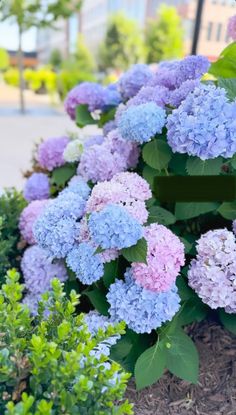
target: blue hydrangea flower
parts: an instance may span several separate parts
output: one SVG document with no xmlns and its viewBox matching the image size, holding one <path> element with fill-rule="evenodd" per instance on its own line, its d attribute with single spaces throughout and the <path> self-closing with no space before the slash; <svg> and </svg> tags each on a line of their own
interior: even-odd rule
<svg viewBox="0 0 236 415">
<path fill-rule="evenodd" d="M 118 88 L 124 100 L 126 100 L 136 95 L 139 90 L 140 90 L 142 86 L 146 85 L 148 81 L 152 78 L 152 73 L 148 65 L 142 64 L 135 64 L 126 72 L 122 75 L 118 82 Z"/>
<path fill-rule="evenodd" d="M 200 85 L 200 81 L 198 79 L 196 80 L 188 80 L 182 83 L 180 87 L 175 89 L 175 90 L 170 92 L 170 95 L 169 104 L 175 107 L 178 107 L 181 103 L 196 87 Z"/>
<path fill-rule="evenodd" d="M 24 197 L 29 203 L 30 201 L 48 199 L 50 195 L 50 186 L 49 179 L 47 175 L 43 173 L 33 173 L 27 180 L 25 185 L 23 195 L 24 193 Z"/>
<path fill-rule="evenodd" d="M 69 191 L 61 192 L 55 200 L 54 198 L 54 206 L 57 206 L 57 209 L 61 211 L 61 217 L 71 217 L 75 219 L 80 219 L 83 215 L 85 211 L 86 200 L 79 195 L 79 193 L 73 192 L 68 189 Z"/>
<path fill-rule="evenodd" d="M 206 85 L 202 84 L 195 88 L 180 105 L 178 109 L 176 109 L 168 116 L 167 125 L 168 132 L 167 135 L 168 142 L 174 152 L 182 153 L 186 153 L 192 156 L 197 156 L 204 160 L 215 158 L 219 156 L 227 157 L 232 157 L 236 150 L 236 102 L 230 103 L 223 88 L 218 88 L 213 85 Z"/>
<path fill-rule="evenodd" d="M 208 71 L 210 64 L 209 60 L 205 57 L 201 55 L 190 55 L 179 61 L 179 66 L 177 72 L 177 84 L 176 86 L 178 87 L 184 82 L 187 80 L 201 79 L 202 76 Z"/>
<path fill-rule="evenodd" d="M 136 219 L 135 219 L 129 214 L 125 208 L 120 206 L 110 204 L 112 205 L 107 205 L 104 209 L 99 212 L 92 213 L 89 219 L 89 228 L 91 236 L 95 243 L 104 249 L 121 249 L 129 247 L 136 244 L 138 240 L 143 237 L 143 229 Z"/>
<path fill-rule="evenodd" d="M 104 267 L 100 255 L 95 253 L 95 248 L 91 244 L 87 243 L 81 243 L 73 248 L 68 254 L 66 260 L 67 264 L 76 275 L 77 277 L 83 284 L 90 285 L 94 282 L 98 281 L 102 277 L 104 272 Z"/>
<path fill-rule="evenodd" d="M 158 328 L 164 323 L 171 320 L 180 307 L 180 298 L 177 292 L 177 287 L 174 285 L 171 290 L 161 293 L 155 293 L 145 289 L 138 285 L 133 279 L 129 269 L 125 276 L 125 282 L 121 280 L 116 280 L 116 282 L 110 286 L 109 291 L 107 295 L 107 299 L 110 305 L 109 312 L 112 320 L 118 322 L 125 321 L 129 328 L 138 333 L 149 333 L 154 329 Z"/>
<path fill-rule="evenodd" d="M 118 128 L 121 135 L 124 139 L 141 143 L 147 142 L 158 133 L 161 133 L 166 121 L 166 114 L 164 110 L 153 102 L 143 104 L 136 106 L 132 106 L 126 109 L 121 115 L 118 120 Z"/>
<path fill-rule="evenodd" d="M 80 176 L 74 176 L 69 182 L 67 187 L 61 192 L 60 191 L 60 195 L 71 193 L 73 193 L 80 197 L 85 201 L 87 200 L 90 194 L 91 190 L 90 188 L 84 179 Z"/>
<path fill-rule="evenodd" d="M 117 84 L 109 84 L 105 89 L 105 106 L 109 108 L 110 107 L 118 106 L 122 100 L 121 97 L 119 90 L 118 92 L 118 88 Z"/>
</svg>

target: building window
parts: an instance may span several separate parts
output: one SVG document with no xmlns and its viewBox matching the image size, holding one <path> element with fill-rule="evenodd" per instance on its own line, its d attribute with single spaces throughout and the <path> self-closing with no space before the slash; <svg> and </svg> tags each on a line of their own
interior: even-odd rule
<svg viewBox="0 0 236 415">
<path fill-rule="evenodd" d="M 209 41 L 211 40 L 213 25 L 213 23 L 211 22 L 208 23 L 207 34 L 207 40 Z"/>
<path fill-rule="evenodd" d="M 220 22 L 217 27 L 216 40 L 216 41 L 220 41 L 221 37 L 222 28 L 222 24 Z"/>
</svg>

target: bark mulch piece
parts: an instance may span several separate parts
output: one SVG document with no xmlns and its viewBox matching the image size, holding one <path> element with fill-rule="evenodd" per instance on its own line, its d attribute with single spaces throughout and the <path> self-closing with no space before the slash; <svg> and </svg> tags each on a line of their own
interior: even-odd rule
<svg viewBox="0 0 236 415">
<path fill-rule="evenodd" d="M 136 393 L 134 382 L 129 383 L 127 396 L 135 405 L 135 415 L 236 415 L 236 337 L 225 330 L 221 326 L 214 322 L 207 321 L 199 324 L 194 324 L 188 328 L 188 333 L 194 339 L 200 355 L 200 361 L 201 363 L 199 381 L 197 385 L 192 385 L 184 381 L 179 380 L 167 372 L 157 384 Z"/>
</svg>

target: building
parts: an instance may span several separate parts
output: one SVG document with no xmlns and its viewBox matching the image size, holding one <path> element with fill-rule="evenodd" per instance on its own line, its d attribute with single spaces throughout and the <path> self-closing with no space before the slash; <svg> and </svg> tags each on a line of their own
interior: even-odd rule
<svg viewBox="0 0 236 415">
<path fill-rule="evenodd" d="M 67 57 L 69 52 L 73 51 L 78 31 L 83 34 L 86 43 L 91 52 L 96 56 L 100 45 L 105 35 L 110 16 L 121 11 L 127 16 L 137 21 L 141 29 L 144 29 L 148 21 L 156 16 L 156 12 L 161 4 L 172 5 L 176 7 L 179 13 L 182 18 L 185 31 L 185 54 L 191 53 L 191 48 L 198 0 L 84 0 L 82 8 L 79 14 L 74 16 L 67 22 L 63 21 L 59 22 L 61 26 L 55 32 L 50 29 L 44 29 L 39 32 L 37 49 L 38 53 L 39 61 L 44 63 L 48 61 L 52 49 L 56 48 L 62 51 L 62 56 Z M 205 0 L 204 4 L 198 48 L 197 52 L 209 57 L 212 60 L 216 59 L 220 52 L 229 42 L 226 32 L 227 24 L 229 18 L 236 13 L 236 0 Z"/>
<path fill-rule="evenodd" d="M 24 68 L 32 68 L 32 69 L 36 67 L 38 63 L 37 53 L 35 52 L 23 52 L 23 64 Z M 18 67 L 18 51 L 9 50 L 7 51 L 8 53 L 10 62 L 10 66 L 16 67 L 17 65 Z"/>
</svg>

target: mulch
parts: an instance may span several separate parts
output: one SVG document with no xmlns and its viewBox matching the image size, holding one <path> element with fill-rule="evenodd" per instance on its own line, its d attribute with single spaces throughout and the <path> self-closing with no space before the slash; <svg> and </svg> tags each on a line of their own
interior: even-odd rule
<svg viewBox="0 0 236 415">
<path fill-rule="evenodd" d="M 208 321 L 189 326 L 188 333 L 194 340 L 199 351 L 201 363 L 199 381 L 197 385 L 192 385 L 173 376 L 169 373 L 165 373 L 161 380 L 154 385 L 137 393 L 133 381 L 129 385 L 127 394 L 130 401 L 134 403 L 134 411 L 135 415 L 236 415 L 236 337 L 225 330 L 219 325 L 212 321 Z"/>
</svg>

